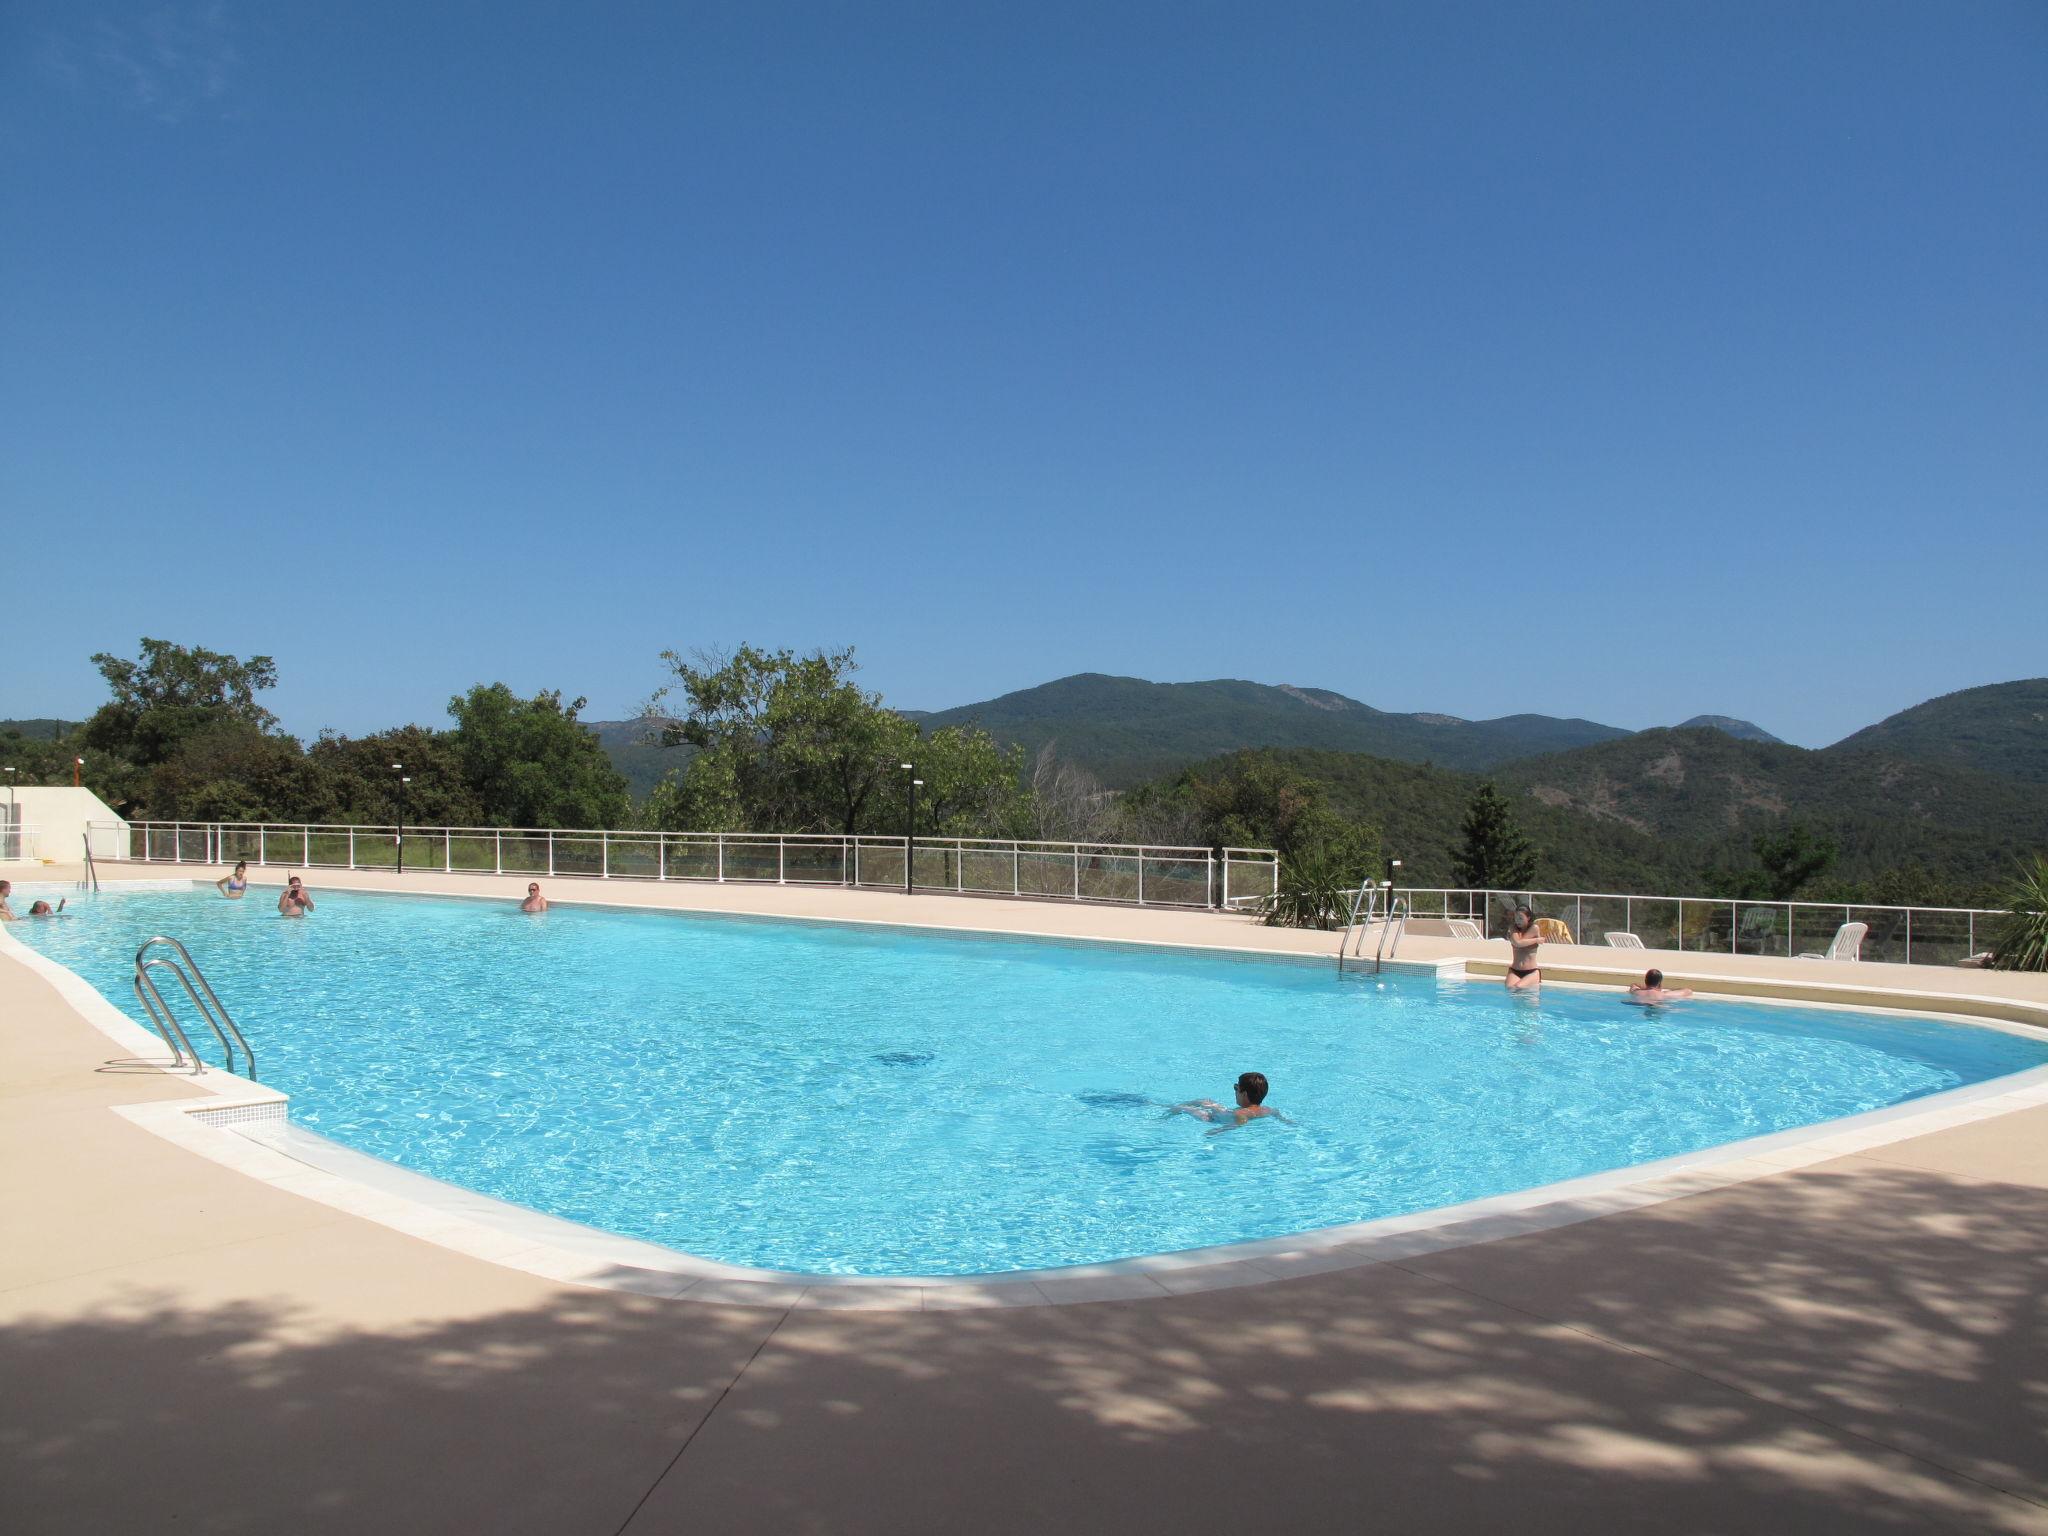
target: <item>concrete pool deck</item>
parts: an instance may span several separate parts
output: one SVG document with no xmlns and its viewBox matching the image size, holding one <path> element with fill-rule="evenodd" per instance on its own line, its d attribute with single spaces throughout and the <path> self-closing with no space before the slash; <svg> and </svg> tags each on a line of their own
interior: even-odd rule
<svg viewBox="0 0 2048 1536">
<path fill-rule="evenodd" d="M 973 1531 L 1045 1527 L 1210 1530 L 1272 1520 L 1311 1530 L 1627 1529 L 2048 1531 L 2048 1102 L 1577 1225 L 1201 1294 L 1054 1307 L 878 1312 L 692 1305 L 547 1281 L 399 1233 L 172 1147 L 113 1109 L 195 1098 L 194 1084 L 132 1067 L 43 979 L 6 950 L 0 969 L 0 1507 L 11 1530 Z M 1333 936 L 1286 933 L 1206 914 L 770 887 L 634 886 L 544 881 L 555 897 L 1330 953 Z M 1914 991 L 2025 1008 L 2048 1004 L 2042 979 L 1913 969 Z M 1899 968 L 1777 963 L 1857 991 Z M 407 875 L 405 888 L 510 892 L 525 881 Z M 207 872 L 151 865 L 101 873 L 162 877 Z M 395 882 L 319 872 L 315 887 Z"/>
</svg>

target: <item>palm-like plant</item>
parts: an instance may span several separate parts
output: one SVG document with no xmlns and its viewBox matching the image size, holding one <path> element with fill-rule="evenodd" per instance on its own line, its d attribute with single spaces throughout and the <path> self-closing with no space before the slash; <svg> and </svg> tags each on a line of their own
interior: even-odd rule
<svg viewBox="0 0 2048 1536">
<path fill-rule="evenodd" d="M 1263 900 L 1260 907 L 1267 925 L 1331 929 L 1342 926 L 1349 915 L 1351 896 L 1359 881 L 1353 862 L 1337 851 L 1319 845 L 1283 859 L 1279 891 Z"/>
<path fill-rule="evenodd" d="M 2036 855 L 2028 865 L 2022 865 L 2002 895 L 2009 912 L 1996 931 L 1993 940 L 1994 967 L 2006 970 L 2048 971 L 2048 856 Z"/>
</svg>

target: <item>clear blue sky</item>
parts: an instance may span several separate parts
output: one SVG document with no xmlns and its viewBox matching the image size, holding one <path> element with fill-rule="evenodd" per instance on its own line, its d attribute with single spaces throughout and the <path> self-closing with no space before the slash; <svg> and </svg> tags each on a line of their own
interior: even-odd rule
<svg viewBox="0 0 2048 1536">
<path fill-rule="evenodd" d="M 80 713 L 104 697 L 86 656 L 152 635 L 278 660 L 277 711 L 297 733 L 442 719 L 447 696 L 485 679 L 588 694 L 592 718 L 625 714 L 662 680 L 659 651 L 736 643 L 858 646 L 866 682 L 905 707 L 947 707 L 1081 670 L 1324 685 L 1391 709 L 1579 714 L 1630 727 L 1725 711 L 1815 745 L 1935 693 L 2048 669 L 2048 4 L 2021 3 L 1207 4 L 149 4 L 0 2 L 0 570 L 7 571 L 0 716 Z"/>
</svg>

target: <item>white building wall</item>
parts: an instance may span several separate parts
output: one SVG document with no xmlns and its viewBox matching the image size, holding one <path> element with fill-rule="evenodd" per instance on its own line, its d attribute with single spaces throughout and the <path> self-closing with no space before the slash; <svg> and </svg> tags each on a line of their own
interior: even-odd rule
<svg viewBox="0 0 2048 1536">
<path fill-rule="evenodd" d="M 128 844 L 127 824 L 89 788 L 21 786 L 0 791 L 0 823 L 12 822 L 12 828 L 0 827 L 0 862 L 41 863 L 80 863 L 90 833 L 94 858 L 123 858 Z"/>
</svg>

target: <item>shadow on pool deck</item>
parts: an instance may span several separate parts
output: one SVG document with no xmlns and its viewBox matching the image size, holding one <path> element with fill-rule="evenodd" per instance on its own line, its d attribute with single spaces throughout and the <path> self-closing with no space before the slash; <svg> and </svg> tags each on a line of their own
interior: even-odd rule
<svg viewBox="0 0 2048 1536">
<path fill-rule="evenodd" d="M 69 1318 L 17 1314 L 0 1332 L 0 1494 L 13 1532 L 108 1531 L 962 1532 L 1054 1529 L 1218 1531 L 1254 1523 L 1310 1531 L 1651 1529 L 1670 1531 L 2048 1531 L 2047 1189 L 1854 1158 L 1640 1212 L 1397 1264 L 1161 1301 L 956 1313 L 784 1313 L 681 1305 L 565 1288 L 545 1303 L 412 1328 L 338 1327 L 317 1308 L 258 1296 L 195 1309 L 165 1290 L 128 1292 Z M 274 1289 L 334 1293 L 348 1225 L 300 1240 L 265 1277 Z"/>
</svg>

